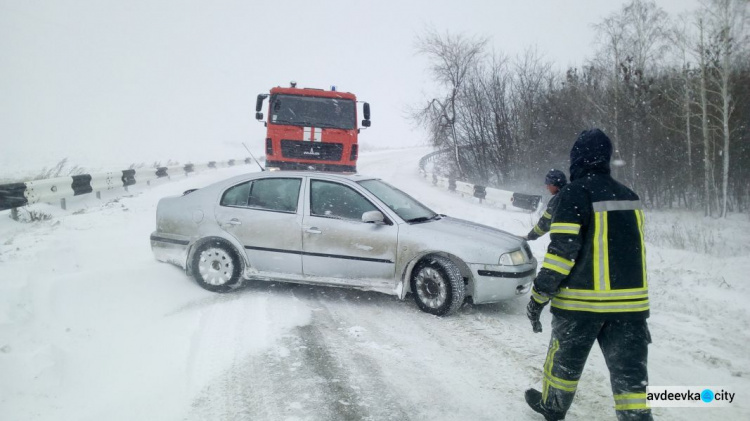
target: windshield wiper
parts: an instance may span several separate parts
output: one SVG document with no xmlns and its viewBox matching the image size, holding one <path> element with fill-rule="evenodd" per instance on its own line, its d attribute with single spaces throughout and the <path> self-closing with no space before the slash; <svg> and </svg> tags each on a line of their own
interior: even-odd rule
<svg viewBox="0 0 750 421">
<path fill-rule="evenodd" d="M 435 214 L 429 217 L 418 217 L 407 220 L 405 221 L 408 223 L 418 223 L 425 222 L 433 220 L 437 220 L 441 219 L 441 215 L 437 214 Z"/>
<path fill-rule="evenodd" d="M 337 127 L 333 125 L 328 123 L 320 122 L 315 122 L 300 120 L 296 120 L 294 121 L 284 121 L 288 124 L 291 124 L 301 126 L 321 128 L 335 128 Z"/>
<path fill-rule="evenodd" d="M 270 122 L 276 124 L 289 125 L 309 127 L 324 128 L 328 128 L 344 130 L 351 130 L 352 127 L 347 128 L 342 126 L 330 123 L 318 122 L 290 120 L 280 119 L 277 119 Z"/>
<path fill-rule="evenodd" d="M 311 123 L 310 125 L 314 127 L 327 128 L 339 128 L 335 125 L 330 123 L 316 122 L 318 123 Z"/>
</svg>

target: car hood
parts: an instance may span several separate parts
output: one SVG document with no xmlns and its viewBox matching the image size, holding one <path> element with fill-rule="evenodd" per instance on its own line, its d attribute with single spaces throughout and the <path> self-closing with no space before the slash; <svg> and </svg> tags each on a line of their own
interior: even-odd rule
<svg viewBox="0 0 750 421">
<path fill-rule="evenodd" d="M 400 242 L 415 243 L 427 249 L 439 249 L 457 255 L 467 262 L 472 263 L 497 264 L 500 254 L 522 248 L 523 240 L 519 237 L 498 229 L 456 218 L 448 217 L 442 217 L 441 219 L 427 222 L 407 225 L 402 228 L 404 236 L 400 235 Z"/>
</svg>

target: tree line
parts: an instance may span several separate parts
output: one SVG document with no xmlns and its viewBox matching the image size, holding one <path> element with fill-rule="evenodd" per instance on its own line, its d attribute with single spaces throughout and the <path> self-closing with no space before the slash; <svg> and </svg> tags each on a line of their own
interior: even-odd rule
<svg viewBox="0 0 750 421">
<path fill-rule="evenodd" d="M 704 210 L 705 215 L 726 216 L 728 212 L 750 211 L 750 53 L 748 0 L 711 0 L 689 14 L 672 18 L 652 1 L 633 0 L 594 26 L 598 38 L 591 58 L 583 65 L 560 72 L 534 48 L 512 59 L 491 50 L 488 38 L 428 30 L 416 40 L 417 52 L 429 58 L 431 75 L 441 93 L 412 111 L 412 121 L 426 129 L 434 146 L 448 150 L 442 166 L 448 176 L 507 189 L 526 188 L 540 184 L 547 170 L 554 167 L 567 170 L 569 149 L 580 130 L 597 126 L 608 134 L 614 143 L 613 172 L 616 178 L 639 192 L 645 205 L 652 208 L 679 207 Z"/>
</svg>

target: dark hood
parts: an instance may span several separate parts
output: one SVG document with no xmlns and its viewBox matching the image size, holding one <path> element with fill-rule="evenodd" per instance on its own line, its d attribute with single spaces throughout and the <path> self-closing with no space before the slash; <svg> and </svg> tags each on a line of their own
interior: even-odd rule
<svg viewBox="0 0 750 421">
<path fill-rule="evenodd" d="M 570 152 L 570 177 L 571 181 L 578 179 L 587 174 L 593 173 L 606 174 L 610 174 L 610 160 L 612 152 L 612 143 L 605 133 L 598 129 L 582 131 Z"/>
<path fill-rule="evenodd" d="M 545 184 L 555 186 L 561 189 L 567 184 L 567 180 L 564 172 L 556 169 L 551 169 L 546 175 L 545 180 Z"/>
</svg>

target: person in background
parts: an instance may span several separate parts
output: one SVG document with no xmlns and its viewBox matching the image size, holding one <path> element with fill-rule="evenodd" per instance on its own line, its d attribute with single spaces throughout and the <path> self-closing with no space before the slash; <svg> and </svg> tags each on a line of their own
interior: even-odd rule
<svg viewBox="0 0 750 421">
<path fill-rule="evenodd" d="M 546 234 L 550 228 L 551 221 L 558 203 L 558 192 L 568 183 L 564 172 L 556 169 L 551 169 L 546 175 L 545 180 L 545 184 L 552 197 L 549 201 L 546 210 L 540 219 L 530 232 L 525 236 L 523 238 L 530 241 L 535 240 Z"/>
<path fill-rule="evenodd" d="M 648 345 L 651 339 L 646 320 L 649 316 L 649 306 L 644 237 L 644 214 L 639 196 L 630 189 L 613 179 L 610 174 L 611 141 L 601 130 L 593 129 L 580 133 L 570 153 L 570 183 L 558 193 L 559 201 L 552 219 L 550 234 L 551 240 L 540 271 L 534 281 L 530 300 L 527 306 L 527 315 L 535 332 L 541 332 L 540 316 L 544 307 L 551 302 L 552 334 L 543 371 L 542 390 L 529 389 L 524 393 L 527 404 L 547 420 L 560 420 L 564 418 L 573 401 L 584 366 L 594 342 L 598 342 L 610 373 L 610 382 L 614 397 L 614 406 L 618 420 L 653 420 L 646 393 L 648 382 L 647 365 Z"/>
</svg>

